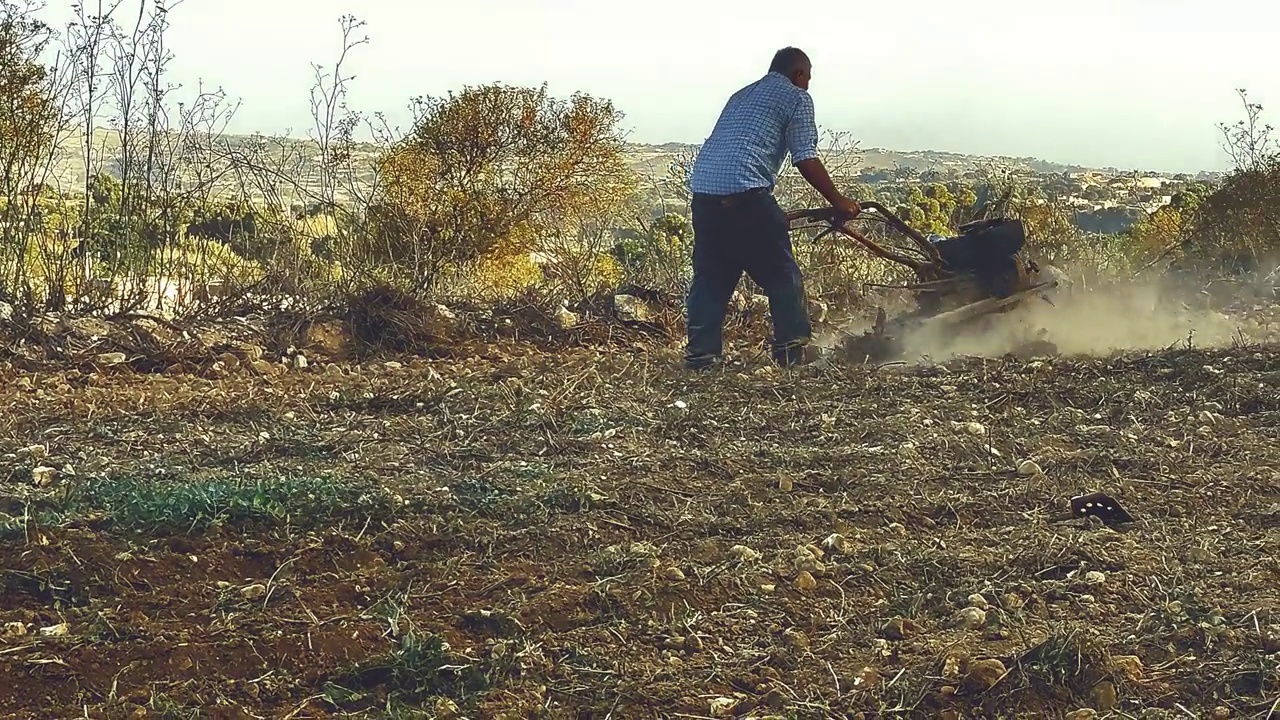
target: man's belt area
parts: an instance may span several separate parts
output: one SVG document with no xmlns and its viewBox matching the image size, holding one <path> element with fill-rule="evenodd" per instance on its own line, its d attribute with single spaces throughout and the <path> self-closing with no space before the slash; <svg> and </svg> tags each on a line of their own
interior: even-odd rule
<svg viewBox="0 0 1280 720">
<path fill-rule="evenodd" d="M 730 207 L 749 199 L 769 194 L 772 191 L 767 187 L 760 187 L 736 193 L 725 195 L 718 195 L 695 193 L 693 198 L 702 201 L 713 202 L 724 207 Z"/>
</svg>

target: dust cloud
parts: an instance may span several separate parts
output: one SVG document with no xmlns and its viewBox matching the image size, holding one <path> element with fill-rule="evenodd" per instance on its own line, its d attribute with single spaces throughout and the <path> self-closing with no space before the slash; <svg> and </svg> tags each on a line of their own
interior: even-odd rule
<svg viewBox="0 0 1280 720">
<path fill-rule="evenodd" d="M 1103 356 L 1126 351 L 1159 350 L 1176 346 L 1222 347 L 1252 335 L 1246 322 L 1206 308 L 1197 290 L 1176 289 L 1158 280 L 1122 282 L 1086 289 L 1075 286 L 1050 290 L 1051 303 L 1034 296 L 1007 312 L 978 319 L 963 326 L 927 326 L 900 336 L 904 362 L 940 361 L 959 356 L 995 357 L 1010 354 L 1028 355 Z"/>
</svg>

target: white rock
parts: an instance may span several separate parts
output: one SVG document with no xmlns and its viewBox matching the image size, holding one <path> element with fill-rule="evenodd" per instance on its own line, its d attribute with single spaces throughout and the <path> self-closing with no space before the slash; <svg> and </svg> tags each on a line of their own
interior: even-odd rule
<svg viewBox="0 0 1280 720">
<path fill-rule="evenodd" d="M 1104 573 L 1095 570 L 1086 572 L 1084 576 L 1084 582 L 1091 585 L 1100 585 L 1106 582 L 1106 576 Z"/>
<path fill-rule="evenodd" d="M 32 469 L 32 481 L 37 486 L 44 487 L 52 484 L 56 477 L 58 471 L 54 467 L 40 466 Z"/>
<path fill-rule="evenodd" d="M 986 614 L 984 610 L 978 607 L 971 606 L 962 609 L 958 614 L 956 624 L 960 629 L 975 629 L 980 628 L 985 624 L 986 618 Z"/>
<path fill-rule="evenodd" d="M 61 623 L 56 625 L 40 628 L 39 635 L 46 637 L 61 637 L 69 634 L 69 625 L 66 623 Z"/>
<path fill-rule="evenodd" d="M 293 357 L 293 367 L 299 370 L 308 368 L 308 360 L 303 354 L 298 354 Z"/>
<path fill-rule="evenodd" d="M 1021 462 L 1018 467 L 1018 474 L 1025 477 L 1031 477 L 1043 475 L 1043 469 L 1034 461 L 1029 459 Z"/>
<path fill-rule="evenodd" d="M 847 547 L 847 542 L 845 537 L 838 533 L 832 533 L 823 541 L 822 545 L 824 549 L 830 552 L 845 552 Z"/>
<path fill-rule="evenodd" d="M 110 352 L 97 355 L 95 359 L 100 364 L 109 366 L 122 364 L 126 362 L 127 356 L 122 352 Z"/>
<path fill-rule="evenodd" d="M 758 560 L 762 557 L 760 553 L 747 546 L 738 544 L 732 547 L 729 552 L 731 556 L 740 561 L 747 562 L 753 562 Z"/>
</svg>

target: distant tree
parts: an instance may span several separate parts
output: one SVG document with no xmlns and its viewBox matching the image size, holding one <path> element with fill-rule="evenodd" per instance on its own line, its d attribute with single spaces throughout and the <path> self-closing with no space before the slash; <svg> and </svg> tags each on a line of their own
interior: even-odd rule
<svg viewBox="0 0 1280 720">
<path fill-rule="evenodd" d="M 545 89 L 493 85 L 467 88 L 455 95 L 417 100 L 417 120 L 410 134 L 377 161 L 382 183 L 368 217 L 370 230 L 364 252 L 378 261 L 408 265 L 424 289 L 431 289 L 444 269 L 473 267 L 482 260 L 528 254 L 547 231 L 621 209 L 636 180 L 625 159 L 625 144 L 618 127 L 622 114 L 609 102 L 578 93 L 565 101 L 550 97 Z"/>
</svg>

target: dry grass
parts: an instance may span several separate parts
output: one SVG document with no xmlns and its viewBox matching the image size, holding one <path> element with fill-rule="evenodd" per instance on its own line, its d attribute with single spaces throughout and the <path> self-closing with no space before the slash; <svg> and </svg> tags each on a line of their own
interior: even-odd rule
<svg viewBox="0 0 1280 720">
<path fill-rule="evenodd" d="M 0 706 L 8 716 L 188 717 L 200 709 L 219 717 L 405 717 L 461 711 L 471 717 L 937 716 L 1046 717 L 1115 703 L 1116 717 L 1266 717 L 1280 691 L 1280 549 L 1275 531 L 1280 504 L 1280 387 L 1274 344 L 1021 361 L 993 357 L 877 369 L 838 365 L 782 374 L 749 353 L 731 373 L 683 375 L 671 348 L 540 350 L 498 340 L 446 360 L 311 364 L 263 373 L 226 363 L 189 374 L 138 374 L 124 366 L 0 371 L 0 511 L 1 673 Z M 1138 520 L 1122 528 L 1063 518 L 1069 497 L 1095 489 L 1117 497 Z M 39 635 L 64 622 L 66 634 Z"/>
</svg>

